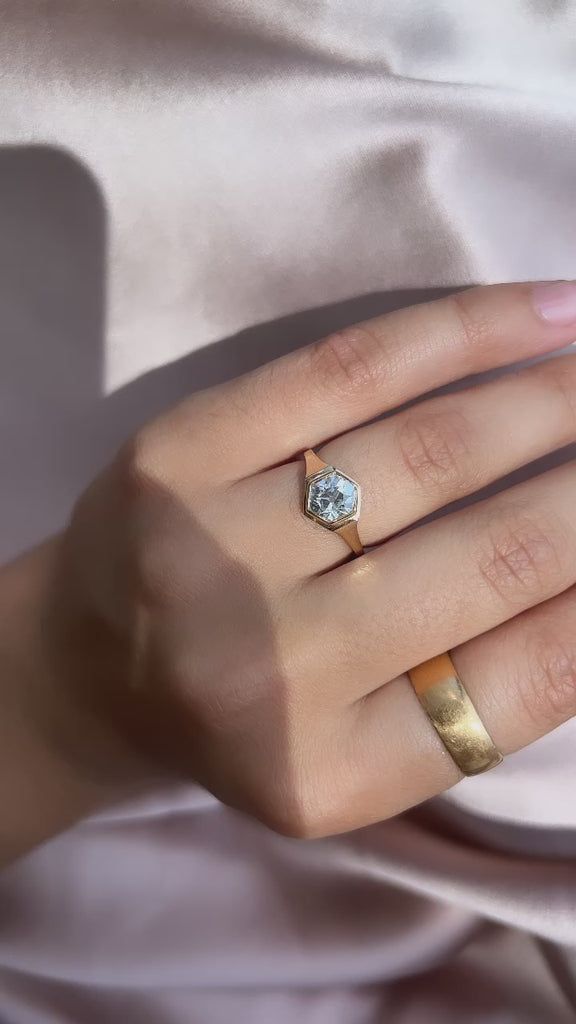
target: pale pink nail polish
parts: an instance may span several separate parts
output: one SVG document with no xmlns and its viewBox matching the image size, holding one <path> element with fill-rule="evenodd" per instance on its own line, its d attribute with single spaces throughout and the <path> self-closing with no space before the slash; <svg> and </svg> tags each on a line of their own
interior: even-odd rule
<svg viewBox="0 0 576 1024">
<path fill-rule="evenodd" d="M 538 315 L 545 321 L 552 325 L 559 326 L 576 326 L 576 282 L 566 282 L 543 283 L 534 286 L 532 293 L 534 307 Z"/>
</svg>

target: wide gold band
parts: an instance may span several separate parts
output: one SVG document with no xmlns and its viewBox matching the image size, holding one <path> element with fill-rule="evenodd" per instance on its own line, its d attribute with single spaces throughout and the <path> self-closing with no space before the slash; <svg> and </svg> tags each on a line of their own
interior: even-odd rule
<svg viewBox="0 0 576 1024">
<path fill-rule="evenodd" d="M 477 775 L 490 769 L 502 762 L 503 758 L 481 720 L 458 675 L 450 655 L 445 653 L 414 668 L 409 672 L 410 680 L 419 699 L 447 750 L 460 770 L 465 775 Z"/>
</svg>

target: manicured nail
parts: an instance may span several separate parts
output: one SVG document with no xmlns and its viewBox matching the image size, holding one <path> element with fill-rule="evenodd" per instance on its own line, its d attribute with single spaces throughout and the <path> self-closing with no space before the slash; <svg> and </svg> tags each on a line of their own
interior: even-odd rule
<svg viewBox="0 0 576 1024">
<path fill-rule="evenodd" d="M 559 326 L 565 326 L 576 325 L 576 282 L 556 282 L 535 285 L 532 293 L 534 306 L 538 315 L 545 321 L 552 325 Z"/>
</svg>

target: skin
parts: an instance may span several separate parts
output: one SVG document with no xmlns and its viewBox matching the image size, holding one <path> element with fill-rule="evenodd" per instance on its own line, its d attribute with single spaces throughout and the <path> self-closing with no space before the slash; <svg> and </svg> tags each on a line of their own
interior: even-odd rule
<svg viewBox="0 0 576 1024">
<path fill-rule="evenodd" d="M 449 648 L 470 695 L 502 753 L 517 751 L 576 713 L 576 471 L 571 463 L 434 520 L 425 518 L 537 458 L 576 441 L 576 359 L 563 357 L 446 395 L 414 401 L 442 384 L 561 347 L 573 339 L 575 325 L 547 321 L 529 284 L 474 289 L 351 328 L 217 388 L 195 395 L 141 430 L 80 500 L 67 532 L 0 573 L 0 799 L 3 808 L 0 857 L 5 863 L 83 815 L 175 774 L 195 779 L 224 800 L 284 834 L 315 838 L 383 820 L 457 783 L 459 773 L 420 707 L 405 673 L 413 666 Z M 363 485 L 362 539 L 371 548 L 360 559 L 350 560 L 341 539 L 302 516 L 303 449 L 310 447 Z"/>
</svg>

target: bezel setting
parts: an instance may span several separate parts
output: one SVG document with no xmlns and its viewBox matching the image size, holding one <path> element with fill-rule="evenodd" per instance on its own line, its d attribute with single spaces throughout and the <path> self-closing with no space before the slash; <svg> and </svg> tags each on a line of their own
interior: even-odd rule
<svg viewBox="0 0 576 1024">
<path fill-rule="evenodd" d="M 308 518 L 329 530 L 336 531 L 353 522 L 358 522 L 360 514 L 361 496 L 361 489 L 359 484 L 349 476 L 332 465 L 328 465 L 321 470 L 306 477 L 303 509 L 304 513 Z M 354 506 L 352 510 L 331 522 L 312 510 L 311 505 L 315 488 L 319 481 L 334 474 L 342 481 L 352 485 L 354 492 Z"/>
</svg>

